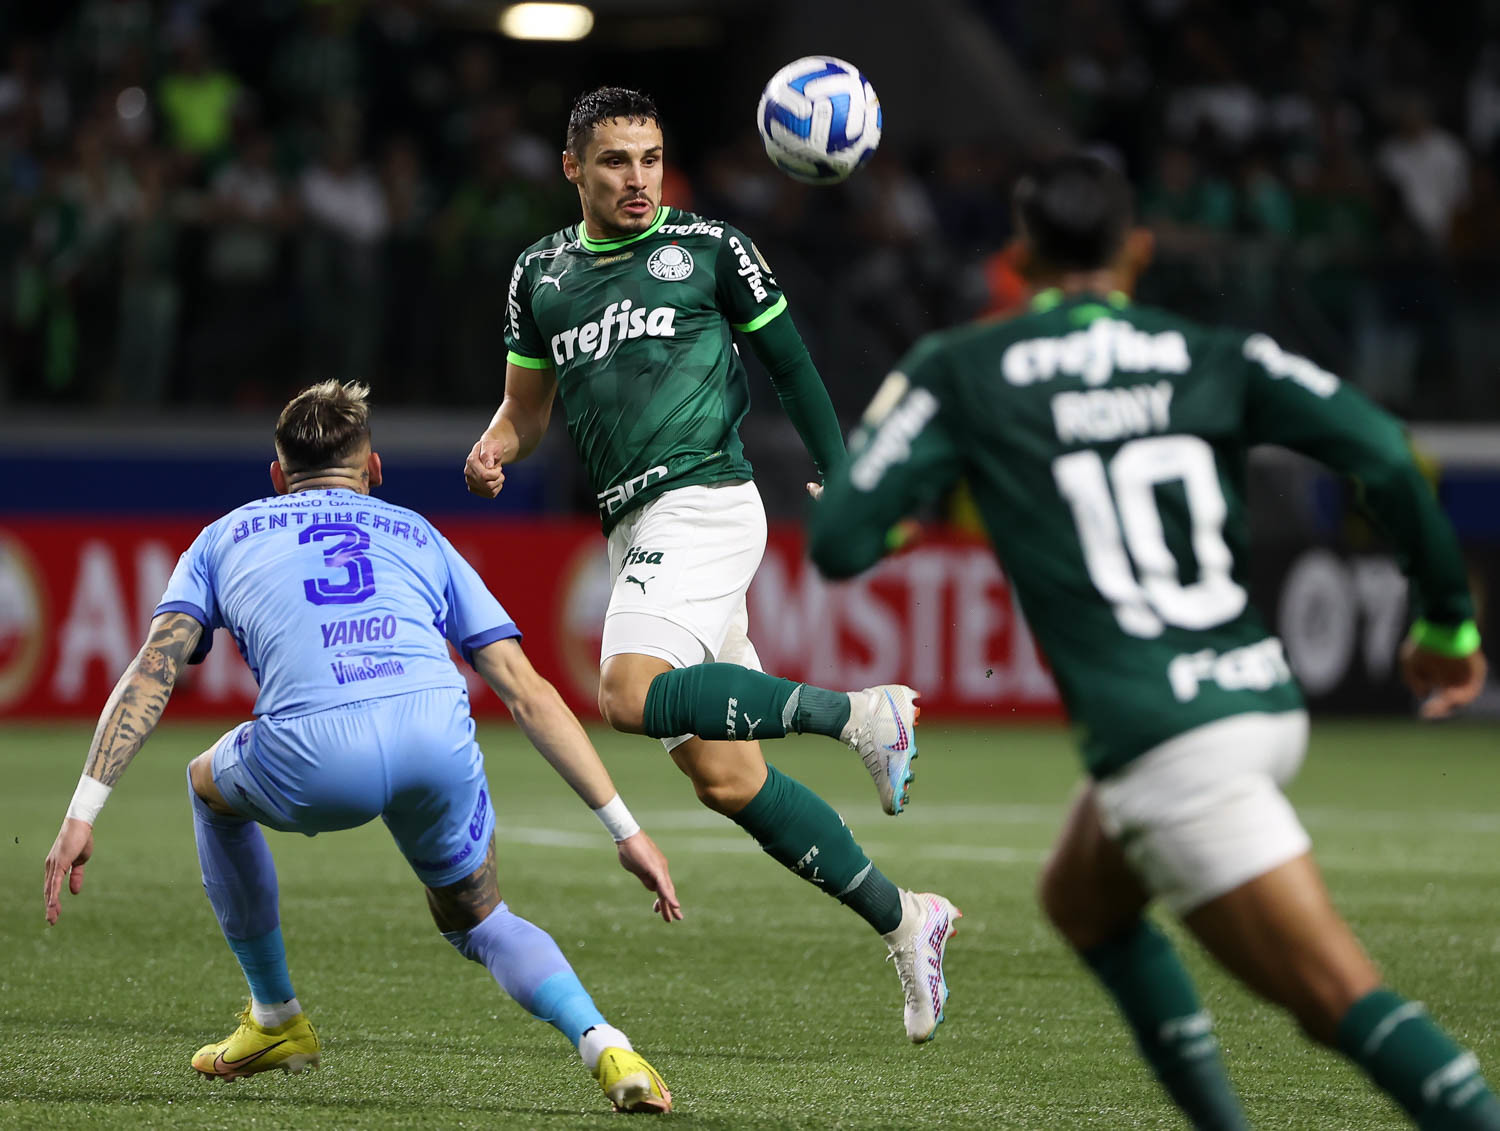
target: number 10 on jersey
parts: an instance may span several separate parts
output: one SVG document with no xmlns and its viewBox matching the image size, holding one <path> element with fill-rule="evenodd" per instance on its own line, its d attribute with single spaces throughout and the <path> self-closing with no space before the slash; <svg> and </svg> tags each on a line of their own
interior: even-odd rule
<svg viewBox="0 0 1500 1131">
<path fill-rule="evenodd" d="M 1203 630 L 1232 620 L 1245 609 L 1248 594 L 1232 577 L 1233 557 L 1223 535 L 1228 511 L 1210 444 L 1195 436 L 1158 436 L 1128 442 L 1106 463 L 1096 450 L 1079 450 L 1053 461 L 1054 482 L 1072 510 L 1089 578 L 1100 594 L 1110 603 L 1122 631 L 1139 638 L 1157 638 L 1166 626 Z M 1192 584 L 1182 585 L 1176 560 L 1168 546 L 1156 497 L 1157 487 L 1181 482 L 1185 493 L 1193 553 L 1199 576 Z"/>
</svg>

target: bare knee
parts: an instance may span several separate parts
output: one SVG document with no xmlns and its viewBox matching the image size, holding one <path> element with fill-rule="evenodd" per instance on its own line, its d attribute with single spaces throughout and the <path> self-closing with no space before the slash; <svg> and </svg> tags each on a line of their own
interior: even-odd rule
<svg viewBox="0 0 1500 1131">
<path fill-rule="evenodd" d="M 753 800 L 764 786 L 768 771 L 757 742 L 712 742 L 696 738 L 679 745 L 671 751 L 673 760 L 692 782 L 698 799 L 707 809 L 726 816 L 733 816 Z"/>
<path fill-rule="evenodd" d="M 710 810 L 725 816 L 731 816 L 753 800 L 754 793 L 746 790 L 739 782 L 722 780 L 702 780 L 694 779 L 693 783 L 696 795 L 701 803 Z"/>
<path fill-rule="evenodd" d="M 1286 1000 L 1282 1002 L 1308 1037 L 1317 1042 L 1331 1047 L 1335 1045 L 1338 1026 L 1354 1004 L 1382 984 L 1378 972 L 1370 961 L 1361 955 L 1357 959 L 1329 960 L 1328 956 L 1290 956 L 1288 960 L 1291 986 Z"/>
<path fill-rule="evenodd" d="M 1087 949 L 1101 941 L 1099 928 L 1088 906 L 1089 901 L 1083 878 L 1059 848 L 1051 854 L 1044 865 L 1038 880 L 1036 892 L 1038 901 L 1047 919 L 1073 948 L 1079 950 Z"/>
<path fill-rule="evenodd" d="M 670 665 L 658 658 L 637 654 L 617 654 L 606 659 L 601 667 L 598 705 L 601 716 L 613 729 L 625 733 L 644 734 L 643 716 L 646 698 L 652 680 L 663 671 L 670 670 Z"/>
<path fill-rule="evenodd" d="M 189 779 L 194 792 L 213 812 L 228 816 L 235 815 L 235 811 L 228 805 L 214 782 L 212 763 L 212 751 L 206 751 L 193 759 L 189 765 Z"/>
<path fill-rule="evenodd" d="M 468 876 L 450 885 L 426 888 L 427 902 L 435 923 L 440 931 L 451 934 L 471 930 L 485 920 L 501 903 L 497 879 L 495 842 L 492 837 L 483 863 Z"/>
<path fill-rule="evenodd" d="M 603 719 L 616 731 L 635 734 L 643 733 L 643 719 L 644 697 L 638 694 L 634 688 L 620 682 L 601 679 L 598 700 L 598 708 Z"/>
<path fill-rule="evenodd" d="M 1076 796 L 1061 833 L 1038 878 L 1037 897 L 1045 916 L 1074 949 L 1084 951 L 1116 937 L 1140 916 L 1150 897 L 1129 869 L 1117 845 L 1104 834 L 1091 788 L 1086 787 Z"/>
</svg>

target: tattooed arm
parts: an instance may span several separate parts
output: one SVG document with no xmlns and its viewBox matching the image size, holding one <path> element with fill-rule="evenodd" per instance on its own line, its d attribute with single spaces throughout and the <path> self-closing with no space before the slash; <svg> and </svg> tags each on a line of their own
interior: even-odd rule
<svg viewBox="0 0 1500 1131">
<path fill-rule="evenodd" d="M 118 681 L 100 718 L 83 771 L 108 786 L 114 786 L 161 718 L 178 675 L 200 640 L 204 628 L 194 617 L 182 612 L 168 612 L 154 617 L 146 643 Z"/>
<path fill-rule="evenodd" d="M 195 618 L 180 612 L 168 612 L 154 618 L 145 644 L 117 683 L 101 715 L 84 768 L 84 775 L 107 787 L 113 787 L 156 726 L 169 699 L 178 675 L 202 637 L 203 627 Z M 93 853 L 92 822 L 70 816 L 65 819 L 44 864 L 44 909 L 48 924 L 55 924 L 60 913 L 60 891 L 65 874 L 68 878 L 69 891 L 76 895 L 81 891 L 84 865 Z"/>
</svg>

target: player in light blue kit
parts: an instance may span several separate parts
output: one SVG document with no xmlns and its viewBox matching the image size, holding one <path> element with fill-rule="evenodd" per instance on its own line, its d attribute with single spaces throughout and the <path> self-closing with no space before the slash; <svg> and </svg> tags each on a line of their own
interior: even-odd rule
<svg viewBox="0 0 1500 1131">
<path fill-rule="evenodd" d="M 672 1097 L 658 1074 L 604 1018 L 549 935 L 509 910 L 498 892 L 491 806 L 464 680 L 449 656 L 450 641 L 503 700 L 528 738 L 613 833 L 621 864 L 658 895 L 655 908 L 665 921 L 682 918 L 665 858 L 629 814 L 575 716 L 525 658 L 516 625 L 467 562 L 417 513 L 367 496 L 380 482 L 380 457 L 371 451 L 365 387 L 329 381 L 302 391 L 278 420 L 271 478 L 279 495 L 246 504 L 205 528 L 177 564 L 140 653 L 119 681 L 101 717 L 75 797 L 44 866 L 47 922 L 58 920 L 63 878 L 77 895 L 93 848 L 92 825 L 107 796 L 160 718 L 182 665 L 203 659 L 219 626 L 229 630 L 260 685 L 254 719 L 233 729 L 187 767 L 204 888 L 252 992 L 236 1032 L 197 1051 L 192 1066 L 207 1076 L 234 1078 L 274 1068 L 295 1072 L 319 1064 L 320 1043 L 293 991 L 281 938 L 275 868 L 260 826 L 312 834 L 383 820 L 422 883 L 438 929 L 464 956 L 483 964 L 521 1006 L 565 1033 L 618 1110 L 668 1112 Z"/>
</svg>

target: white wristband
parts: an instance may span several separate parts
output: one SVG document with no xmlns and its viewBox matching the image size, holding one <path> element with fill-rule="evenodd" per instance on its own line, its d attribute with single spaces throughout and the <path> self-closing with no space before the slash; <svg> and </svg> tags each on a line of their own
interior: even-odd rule
<svg viewBox="0 0 1500 1131">
<path fill-rule="evenodd" d="M 609 802 L 593 811 L 609 832 L 616 843 L 620 843 L 639 832 L 641 828 L 617 793 Z"/>
<path fill-rule="evenodd" d="M 66 818 L 84 821 L 92 826 L 113 788 L 84 773 L 80 779 L 66 814 Z"/>
</svg>

